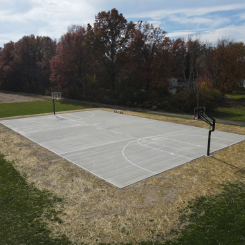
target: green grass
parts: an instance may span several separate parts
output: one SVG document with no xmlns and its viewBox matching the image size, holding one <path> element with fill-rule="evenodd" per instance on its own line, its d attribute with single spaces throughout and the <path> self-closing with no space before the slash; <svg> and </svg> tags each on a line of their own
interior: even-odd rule
<svg viewBox="0 0 245 245">
<path fill-rule="evenodd" d="M 225 95 L 228 99 L 232 98 L 233 99 L 245 98 L 245 95 L 235 95 L 225 94 Z"/>
<path fill-rule="evenodd" d="M 52 100 L 46 100 L 44 101 L 29 102 L 15 103 L 4 103 L 0 104 L 0 118 L 16 116 L 29 115 L 35 114 L 48 113 L 53 112 L 53 104 Z M 60 100 L 62 101 L 56 101 L 55 104 L 55 108 L 56 112 L 73 110 L 91 108 L 95 108 L 95 106 L 87 105 L 83 104 L 64 101 Z"/>
<path fill-rule="evenodd" d="M 219 107 L 214 111 L 210 111 L 212 112 L 207 111 L 213 118 L 218 119 L 230 120 L 237 121 L 241 121 L 245 122 L 245 106 L 234 106 L 232 107 Z M 166 113 L 166 116 L 170 117 L 185 118 L 183 115 L 182 117 L 180 112 L 171 112 L 176 114 L 180 113 L 179 116 L 167 115 Z M 160 109 L 156 112 L 161 112 L 164 114 L 165 111 Z M 188 115 L 193 115 L 193 113 L 182 113 Z M 147 114 L 152 114 L 156 115 L 158 114 L 156 113 L 148 113 L 148 111 Z M 160 113 L 157 115 L 162 115 Z M 142 112 L 142 113 L 146 113 L 146 112 Z M 167 112 L 168 114 L 168 111 Z"/>
<path fill-rule="evenodd" d="M 173 229 L 171 232 L 176 238 L 164 242 L 156 241 L 145 241 L 138 243 L 141 245 L 208 245 L 206 244 L 215 245 L 245 245 L 245 183 L 241 182 L 235 183 L 225 183 L 221 185 L 222 190 L 220 194 L 200 197 L 189 201 L 185 208 L 179 210 L 180 214 L 179 223 L 180 227 L 184 225 L 184 229 L 178 231 Z M 160 240 L 164 240 L 164 236 Z M 130 245 L 128 243 L 124 245 Z"/>
<path fill-rule="evenodd" d="M 245 121 L 245 106 L 238 106 L 234 107 L 234 106 L 232 107 L 219 107 L 213 112 L 209 114 L 213 115 L 211 116 L 217 119 L 233 120 L 236 121 Z"/>
<path fill-rule="evenodd" d="M 190 222 L 190 224 L 184 229 L 176 240 L 166 242 L 165 245 L 202 245 L 211 244 L 216 245 L 220 244 L 224 245 L 245 244 L 245 183 L 228 183 L 223 185 L 222 186 L 223 190 L 220 194 L 212 196 L 202 196 L 190 202 L 186 208 L 180 211 L 181 213 L 180 219 L 181 223 Z"/>
<path fill-rule="evenodd" d="M 225 94 L 226 97 L 235 99 L 244 98 L 245 98 L 245 89 L 241 88 L 240 89 L 234 90 L 232 94 Z"/>
<path fill-rule="evenodd" d="M 52 245 L 55 244 L 71 244 L 67 237 L 63 236 L 59 238 L 54 239 L 49 236 L 51 232 L 47 228 L 46 224 L 41 220 L 41 215 L 45 215 L 48 219 L 61 222 L 57 215 L 58 214 L 53 208 L 55 203 L 63 201 L 47 191 L 41 191 L 32 186 L 28 185 L 25 180 L 15 169 L 12 164 L 4 159 L 3 155 L 0 155 L 0 244 L 8 245 L 21 244 L 29 245 L 38 244 Z"/>
</svg>

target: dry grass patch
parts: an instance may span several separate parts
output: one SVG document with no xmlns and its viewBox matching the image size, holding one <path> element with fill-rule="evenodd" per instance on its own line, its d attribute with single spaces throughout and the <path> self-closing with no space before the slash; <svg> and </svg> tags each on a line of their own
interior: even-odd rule
<svg viewBox="0 0 245 245">
<path fill-rule="evenodd" d="M 178 207 L 184 207 L 187 201 L 197 196 L 213 194 L 220 192 L 219 184 L 226 181 L 243 181 L 245 174 L 244 154 L 245 150 L 245 141 L 215 152 L 212 157 L 203 157 L 124 188 L 120 189 L 99 178 L 62 158 L 4 126 L 0 123 L 0 134 L 1 152 L 10 161 L 15 160 L 15 166 L 21 173 L 25 174 L 29 183 L 33 182 L 39 189 L 47 189 L 55 193 L 60 197 L 64 197 L 65 202 L 64 209 L 65 214 L 61 217 L 63 224 L 49 222 L 49 227 L 52 231 L 53 236 L 63 233 L 76 244 L 83 242 L 87 244 L 129 242 L 133 244 L 142 241 L 161 240 L 163 236 L 167 238 L 171 237 L 170 230 L 178 228 Z M 128 111 L 123 112 L 130 115 L 201 127 L 207 127 L 205 123 L 199 121 Z M 245 127 L 217 124 L 217 130 L 236 133 L 245 134 Z M 108 111 L 114 111 L 111 109 L 104 109 Z"/>
<path fill-rule="evenodd" d="M 39 96 L 39 98 L 36 96 L 26 96 L 17 94 L 5 93 L 0 92 L 0 103 L 14 103 L 27 102 L 42 101 L 46 100 L 44 98 L 40 98 Z"/>
</svg>

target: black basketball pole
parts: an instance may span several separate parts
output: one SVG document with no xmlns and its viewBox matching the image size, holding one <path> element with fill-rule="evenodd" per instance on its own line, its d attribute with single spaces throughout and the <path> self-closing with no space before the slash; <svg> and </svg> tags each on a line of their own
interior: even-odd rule
<svg viewBox="0 0 245 245">
<path fill-rule="evenodd" d="M 210 154 L 210 148 L 211 134 L 212 130 L 209 130 L 208 142 L 207 153 L 208 157 Z"/>
<path fill-rule="evenodd" d="M 54 114 L 55 116 L 55 104 L 54 100 L 56 99 L 53 99 L 53 104 Z"/>
</svg>

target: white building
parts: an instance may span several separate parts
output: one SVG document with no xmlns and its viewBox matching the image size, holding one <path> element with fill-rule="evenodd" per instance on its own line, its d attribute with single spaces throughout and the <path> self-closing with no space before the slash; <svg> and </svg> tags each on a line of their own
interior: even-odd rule
<svg viewBox="0 0 245 245">
<path fill-rule="evenodd" d="M 170 88 L 178 88 L 183 87 L 188 85 L 188 82 L 184 79 L 183 79 L 172 77 L 173 78 L 169 79 L 169 84 Z M 193 84 L 193 80 L 191 80 L 190 83 Z"/>
<path fill-rule="evenodd" d="M 240 81 L 240 86 L 238 87 L 245 88 L 245 79 L 244 79 Z"/>
</svg>

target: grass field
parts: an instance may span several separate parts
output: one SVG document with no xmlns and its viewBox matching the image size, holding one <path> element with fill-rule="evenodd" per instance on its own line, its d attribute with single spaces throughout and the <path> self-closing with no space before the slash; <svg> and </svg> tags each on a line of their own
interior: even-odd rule
<svg viewBox="0 0 245 245">
<path fill-rule="evenodd" d="M 219 107 L 215 110 L 209 113 L 213 118 L 218 119 L 240 121 L 244 122 L 245 120 L 245 106 L 241 106 L 243 105 L 239 106 L 221 107 Z M 158 110 L 158 111 L 163 113 L 167 111 L 162 110 Z M 185 114 L 193 115 L 193 113 L 187 113 Z M 173 113 L 175 113 L 174 111 Z"/>
<path fill-rule="evenodd" d="M 219 107 L 213 112 L 211 114 L 214 118 L 219 119 L 231 120 L 238 121 L 245 121 L 245 106 L 233 106 L 229 107 Z"/>
<path fill-rule="evenodd" d="M 244 94 L 239 94 L 235 95 L 225 94 L 226 97 L 230 99 L 236 99 L 245 98 L 245 94 L 243 95 Z"/>
<path fill-rule="evenodd" d="M 0 222 L 0 240 L 5 244 L 67 244 L 71 243 L 76 244 L 139 244 L 143 245 L 164 244 L 245 244 L 243 233 L 245 226 L 244 212 L 245 190 L 244 182 L 245 172 L 245 164 L 244 160 L 245 142 L 239 143 L 214 153 L 211 157 L 203 157 L 125 188 L 119 189 L 113 186 L 20 135 L 0 124 L 0 142 L 1 146 L 0 169 L 0 220 L 5 222 Z M 47 101 L 7 104 L 1 104 L 1 118 L 5 117 L 31 114 L 53 112 L 52 101 Z M 126 114 L 177 123 L 202 127 L 208 127 L 203 122 L 181 118 L 125 111 Z M 217 130 L 236 133 L 245 134 L 245 127 L 217 124 Z M 57 111 L 88 108 L 79 104 L 66 103 L 59 101 L 57 105 Z"/>
<path fill-rule="evenodd" d="M 234 99 L 245 98 L 245 89 L 239 88 L 241 89 L 238 89 L 232 92 L 234 93 L 231 94 L 225 94 L 226 97 Z"/>
<path fill-rule="evenodd" d="M 172 241 L 168 241 L 166 245 L 192 245 L 220 244 L 224 245 L 233 244 L 245 244 L 245 239 L 244 235 L 245 227 L 245 186 L 244 182 L 239 182 L 237 183 L 227 183 L 222 185 L 222 192 L 216 195 L 210 196 L 203 196 L 190 201 L 185 209 L 179 211 L 181 212 L 180 220 L 180 224 L 189 224 L 180 232 L 180 236 Z"/>
<path fill-rule="evenodd" d="M 239 121 L 245 121 L 245 102 L 243 101 L 237 102 L 233 101 L 233 102 L 234 103 L 229 106 L 218 107 L 213 114 L 214 117 L 220 119 L 232 120 Z M 234 94 L 226 94 L 225 96 L 230 99 L 235 99 L 245 98 L 245 89 L 240 89 L 235 91 L 234 90 Z"/>
<path fill-rule="evenodd" d="M 23 244 L 27 245 L 40 244 L 57 244 L 70 244 L 70 243 L 66 236 L 59 238 L 52 238 L 49 236 L 51 232 L 47 228 L 47 224 L 43 221 L 42 216 L 54 222 L 61 222 L 57 215 L 57 211 L 53 209 L 55 203 L 61 203 L 62 200 L 54 195 L 46 191 L 40 191 L 32 185 L 28 185 L 25 180 L 13 166 L 13 163 L 6 161 L 3 155 L 0 155 L 0 230 L 0 244 Z"/>
<path fill-rule="evenodd" d="M 51 99 L 47 99 L 44 101 L 27 102 L 17 103 L 5 103 L 1 104 L 0 118 L 16 116 L 28 115 L 39 114 L 48 113 L 52 113 L 53 111 L 53 103 Z M 55 102 L 55 112 L 64 111 L 83 109 L 96 107 L 94 106 L 84 105 L 80 103 L 73 103 L 60 100 L 56 101 Z"/>
</svg>

